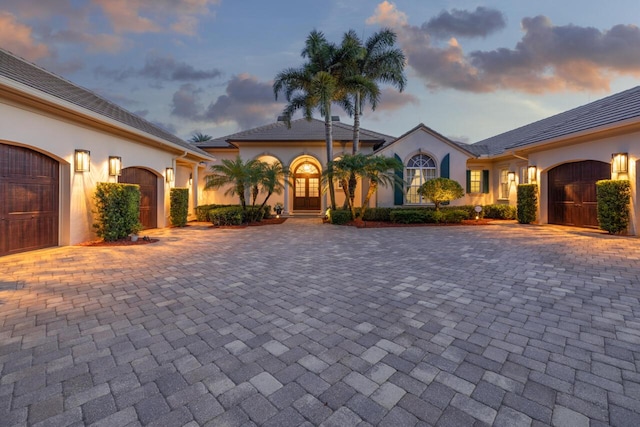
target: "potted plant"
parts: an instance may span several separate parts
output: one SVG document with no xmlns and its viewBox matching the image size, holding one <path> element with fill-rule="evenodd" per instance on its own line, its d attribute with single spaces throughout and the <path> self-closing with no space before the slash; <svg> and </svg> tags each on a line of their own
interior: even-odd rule
<svg viewBox="0 0 640 427">
<path fill-rule="evenodd" d="M 132 242 L 136 242 L 138 240 L 140 231 L 142 231 L 142 223 L 138 222 L 131 227 L 131 232 L 129 235 Z"/>
</svg>

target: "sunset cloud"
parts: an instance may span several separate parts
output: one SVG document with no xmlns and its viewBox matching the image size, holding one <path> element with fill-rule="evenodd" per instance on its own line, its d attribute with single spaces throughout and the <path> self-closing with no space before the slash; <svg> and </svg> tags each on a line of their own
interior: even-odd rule
<svg viewBox="0 0 640 427">
<path fill-rule="evenodd" d="M 121 69 L 108 69 L 104 67 L 97 67 L 95 70 L 96 74 L 117 81 L 122 81 L 134 77 L 139 77 L 151 79 L 157 81 L 196 81 L 216 78 L 221 76 L 222 72 L 215 68 L 207 70 L 197 69 L 188 63 L 177 61 L 173 57 L 154 54 L 150 54 L 146 57 L 144 66 L 138 70 L 132 67 Z"/>
<path fill-rule="evenodd" d="M 503 14 L 499 10 L 482 7 L 477 7 L 474 11 L 470 11 L 454 9 L 451 12 L 447 11 L 443 11 L 436 17 L 431 19 L 422 25 L 422 29 L 435 37 L 449 37 L 453 36 L 462 37 L 485 37 L 492 33 L 504 28 L 506 24 Z"/>
<path fill-rule="evenodd" d="M 419 99 L 415 96 L 407 92 L 399 92 L 395 89 L 391 88 L 385 88 L 381 90 L 380 102 L 375 110 L 376 112 L 383 111 L 394 111 L 409 105 L 419 105 L 420 103 Z"/>
<path fill-rule="evenodd" d="M 607 91 L 612 79 L 620 75 L 640 75 L 640 29 L 634 25 L 617 25 L 607 30 L 572 25 L 556 26 L 545 15 L 522 19 L 523 36 L 513 49 L 501 47 L 493 50 L 465 52 L 456 38 L 450 38 L 446 44 L 437 41 L 446 34 L 468 37 L 485 35 L 502 27 L 497 14 L 487 9 L 479 8 L 472 12 L 457 10 L 442 13 L 419 27 L 408 23 L 407 16 L 391 3 L 386 1 L 378 5 L 374 14 L 366 22 L 390 26 L 398 33 L 398 40 L 408 59 L 408 64 L 430 89 L 447 88 L 473 92 L 492 92 L 498 90 L 513 90 L 531 93 L 586 90 Z M 462 30 L 461 24 L 474 17 L 482 17 L 474 28 Z"/>
<path fill-rule="evenodd" d="M 49 48 L 45 45 L 36 41 L 34 38 L 32 28 L 19 22 L 14 14 L 0 11 L 0 40 L 2 40 L 2 47 L 29 60 L 33 61 L 48 56 L 50 53 Z"/>
</svg>

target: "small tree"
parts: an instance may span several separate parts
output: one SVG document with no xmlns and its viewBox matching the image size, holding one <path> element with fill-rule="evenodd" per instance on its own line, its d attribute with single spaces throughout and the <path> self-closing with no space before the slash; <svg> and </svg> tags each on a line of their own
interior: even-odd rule
<svg viewBox="0 0 640 427">
<path fill-rule="evenodd" d="M 599 227 L 611 234 L 621 233 L 627 229 L 629 222 L 630 182 L 627 180 L 601 180 L 596 182 L 597 194 L 597 212 Z"/>
<path fill-rule="evenodd" d="M 529 224 L 536 220 L 537 208 L 537 195 L 538 189 L 537 184 L 520 184 L 517 188 L 517 218 L 519 223 L 524 224 Z"/>
<path fill-rule="evenodd" d="M 139 221 L 140 207 L 140 194 L 139 185 L 135 184 L 109 183 L 102 182 L 97 184 L 94 196 L 95 209 L 94 212 L 96 216 L 93 226 L 96 230 L 97 235 L 107 241 L 113 241 L 127 237 L 130 233 L 136 233 L 140 231 L 142 227 Z"/>
<path fill-rule="evenodd" d="M 464 196 L 464 191 L 461 185 L 457 181 L 442 177 L 440 178 L 431 179 L 427 181 L 418 189 L 418 193 L 427 199 L 434 203 L 436 211 L 439 211 L 440 204 L 460 198 Z"/>
<path fill-rule="evenodd" d="M 173 225 L 179 227 L 183 227 L 186 225 L 188 217 L 189 191 L 187 188 L 170 188 L 170 220 Z"/>
</svg>

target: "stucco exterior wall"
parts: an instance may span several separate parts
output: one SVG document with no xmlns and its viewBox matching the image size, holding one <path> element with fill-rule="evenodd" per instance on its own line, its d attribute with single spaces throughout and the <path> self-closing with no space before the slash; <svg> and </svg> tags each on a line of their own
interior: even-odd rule
<svg viewBox="0 0 640 427">
<path fill-rule="evenodd" d="M 0 100 L 0 139 L 3 143 L 19 145 L 44 153 L 60 162 L 60 222 L 59 245 L 75 244 L 96 238 L 93 228 L 92 200 L 97 182 L 116 182 L 116 178 L 108 176 L 108 156 L 118 156 L 122 158 L 122 167 L 141 167 L 149 170 L 158 176 L 158 227 L 166 227 L 169 207 L 168 192 L 169 185 L 164 178 L 165 168 L 172 166 L 175 157 L 170 153 L 66 120 Z M 74 172 L 74 149 L 90 150 L 90 172 Z"/>
<path fill-rule="evenodd" d="M 610 164 L 612 154 L 622 152 L 629 154 L 629 171 L 628 176 L 631 186 L 631 205 L 630 209 L 631 219 L 631 225 L 630 234 L 637 235 L 640 231 L 640 210 L 638 192 L 639 187 L 637 166 L 640 159 L 640 132 L 623 134 L 591 140 L 586 142 L 559 147 L 536 151 L 529 154 L 529 164 L 536 165 L 538 178 L 539 192 L 539 202 L 538 217 L 540 223 L 548 223 L 548 187 L 547 172 L 554 167 L 565 163 L 586 160 L 596 160 Z"/>
<path fill-rule="evenodd" d="M 396 141 L 392 144 L 377 153 L 393 158 L 397 154 L 405 166 L 412 157 L 421 153 L 429 155 L 433 158 L 437 165 L 436 176 L 441 176 L 441 172 L 442 162 L 446 155 L 449 154 L 450 173 L 449 178 L 455 180 L 465 189 L 466 179 L 467 161 L 471 156 L 453 145 L 443 141 L 425 130 L 418 129 L 413 132 Z M 394 207 L 394 188 L 390 186 L 379 188 L 377 194 L 377 206 L 384 207 Z M 480 196 L 466 194 L 465 197 L 452 202 L 451 205 L 461 205 L 473 203 Z"/>
</svg>

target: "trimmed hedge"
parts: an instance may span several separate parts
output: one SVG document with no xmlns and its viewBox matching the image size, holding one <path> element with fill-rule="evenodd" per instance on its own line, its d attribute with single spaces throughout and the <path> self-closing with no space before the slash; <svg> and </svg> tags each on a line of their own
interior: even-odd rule
<svg viewBox="0 0 640 427">
<path fill-rule="evenodd" d="M 96 190 L 94 195 L 95 211 L 96 217 L 93 226 L 96 230 L 97 235 L 107 241 L 113 241 L 124 238 L 133 233 L 137 233 L 143 228 L 139 221 L 140 209 L 140 194 L 139 185 L 133 184 L 109 183 L 97 183 Z"/>
<path fill-rule="evenodd" d="M 390 218 L 391 222 L 396 223 L 408 224 L 419 223 L 436 222 L 433 217 L 435 211 L 423 209 L 395 209 L 390 212 Z"/>
<path fill-rule="evenodd" d="M 459 211 L 463 211 L 466 213 L 466 217 L 462 219 L 475 219 L 478 214 L 480 219 L 484 217 L 484 210 L 477 214 L 475 211 L 475 205 L 462 205 L 460 206 L 441 206 L 440 209 L 441 211 L 446 212 L 452 210 Z"/>
<path fill-rule="evenodd" d="M 376 208 L 367 208 L 362 219 L 365 221 L 382 221 L 386 222 L 390 221 L 390 214 L 393 208 L 378 207 Z"/>
<path fill-rule="evenodd" d="M 183 227 L 187 224 L 189 197 L 189 188 L 170 188 L 170 220 L 173 225 L 179 227 Z"/>
<path fill-rule="evenodd" d="M 351 219 L 351 210 L 341 209 L 331 210 L 328 213 L 330 224 L 341 225 L 348 223 Z"/>
<path fill-rule="evenodd" d="M 517 210 L 515 206 L 506 205 L 500 204 L 492 204 L 483 206 L 484 218 L 499 219 L 516 219 L 517 214 Z"/>
<path fill-rule="evenodd" d="M 220 208 L 233 207 L 237 207 L 241 208 L 241 205 L 233 205 L 211 204 L 201 205 L 195 208 L 197 220 L 205 222 L 210 220 L 209 214 L 211 210 Z M 271 205 L 265 205 L 263 209 L 262 215 L 259 214 L 255 215 L 256 221 L 260 221 L 264 218 L 271 218 Z M 247 206 L 247 212 L 253 212 L 252 209 L 258 210 L 259 206 L 252 208 L 251 206 Z M 248 213 L 243 216 L 243 222 L 248 222 L 249 217 Z"/>
<path fill-rule="evenodd" d="M 213 225 L 217 226 L 240 225 L 243 223 L 243 212 L 241 206 L 230 206 L 226 207 L 222 207 L 209 210 L 209 218 Z"/>
<path fill-rule="evenodd" d="M 630 183 L 628 180 L 600 180 L 596 182 L 597 196 L 597 212 L 599 227 L 611 234 L 616 234 L 621 233 L 627 230 L 629 223 Z"/>
<path fill-rule="evenodd" d="M 538 188 L 537 184 L 521 184 L 517 186 L 517 218 L 519 223 L 524 224 L 529 224 L 536 220 L 537 208 L 537 196 Z"/>
</svg>

